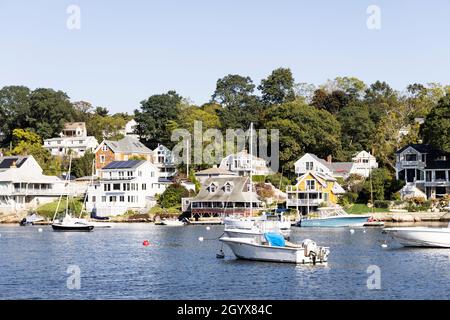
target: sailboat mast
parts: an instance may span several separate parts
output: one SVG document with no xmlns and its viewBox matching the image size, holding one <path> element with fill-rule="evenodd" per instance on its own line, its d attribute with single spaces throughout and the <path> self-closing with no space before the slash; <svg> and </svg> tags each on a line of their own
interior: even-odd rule
<svg viewBox="0 0 450 320">
<path fill-rule="evenodd" d="M 250 152 L 250 194 L 250 214 L 252 217 L 253 213 L 253 183 L 252 179 L 253 173 L 252 175 L 253 167 L 253 123 L 251 123 L 250 126 L 250 140 L 249 144 L 250 144 L 249 148 Z"/>
</svg>

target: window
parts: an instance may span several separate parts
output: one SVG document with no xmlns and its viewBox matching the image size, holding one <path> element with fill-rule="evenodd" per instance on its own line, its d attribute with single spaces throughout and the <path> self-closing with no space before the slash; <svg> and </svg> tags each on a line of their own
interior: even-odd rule
<svg viewBox="0 0 450 320">
<path fill-rule="evenodd" d="M 127 176 L 128 178 L 133 177 L 133 172 L 131 171 L 127 171 Z"/>
<path fill-rule="evenodd" d="M 111 191 L 111 185 L 109 184 L 104 184 L 104 191 Z"/>
<path fill-rule="evenodd" d="M 153 178 L 155 176 L 155 172 L 153 171 L 151 171 L 151 177 Z"/>
<path fill-rule="evenodd" d="M 105 163 L 105 156 L 104 155 L 100 155 L 100 163 Z"/>
<path fill-rule="evenodd" d="M 225 191 L 225 192 L 230 193 L 232 191 L 232 187 L 230 183 L 226 183 L 224 187 Z"/>
<path fill-rule="evenodd" d="M 91 201 L 95 203 L 96 201 L 96 196 L 92 196 L 92 200 Z"/>
<path fill-rule="evenodd" d="M 306 162 L 306 170 L 313 170 L 313 162 Z"/>
<path fill-rule="evenodd" d="M 415 154 L 406 154 L 405 156 L 405 160 L 408 161 L 417 161 L 417 155 Z"/>
<path fill-rule="evenodd" d="M 369 163 L 369 160 L 368 159 L 363 159 L 363 163 L 367 163 L 365 164 Z"/>
<path fill-rule="evenodd" d="M 445 181 L 446 179 L 446 175 L 444 170 L 436 170 L 435 173 L 435 180 L 441 180 Z"/>
<path fill-rule="evenodd" d="M 123 191 L 130 191 L 130 183 L 124 183 L 123 186 Z"/>
<path fill-rule="evenodd" d="M 138 171 L 138 176 L 141 177 L 142 177 L 142 171 Z"/>
<path fill-rule="evenodd" d="M 125 172 L 121 171 L 119 173 L 119 179 L 123 179 L 124 177 L 124 173 Z"/>
<path fill-rule="evenodd" d="M 447 156 L 444 155 L 436 157 L 436 161 L 446 161 L 446 157 Z"/>
<path fill-rule="evenodd" d="M 102 202 L 106 202 L 106 196 L 102 196 Z"/>
<path fill-rule="evenodd" d="M 146 190 L 146 185 L 144 182 L 142 185 L 142 190 Z"/>
<path fill-rule="evenodd" d="M 102 147 L 102 151 L 108 151 L 108 146 L 107 145 L 103 145 Z"/>
<path fill-rule="evenodd" d="M 114 184 L 113 185 L 113 190 L 117 190 L 120 191 L 120 184 L 118 183 Z"/>
<path fill-rule="evenodd" d="M 109 198 L 109 202 L 116 202 L 117 199 L 116 196 L 110 196 Z"/>
<path fill-rule="evenodd" d="M 208 188 L 209 192 L 216 192 L 216 186 L 213 182 L 212 184 L 210 184 Z"/>
<path fill-rule="evenodd" d="M 120 196 L 119 199 L 120 202 L 124 202 L 125 201 L 125 197 L 124 196 Z"/>
<path fill-rule="evenodd" d="M 306 190 L 315 190 L 315 180 L 306 180 Z"/>
</svg>

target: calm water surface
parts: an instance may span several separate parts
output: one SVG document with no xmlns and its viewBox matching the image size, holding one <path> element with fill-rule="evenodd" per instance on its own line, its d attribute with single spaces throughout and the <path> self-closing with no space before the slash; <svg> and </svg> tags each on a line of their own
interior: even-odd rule
<svg viewBox="0 0 450 320">
<path fill-rule="evenodd" d="M 409 249 L 392 242 L 386 250 L 379 245 L 387 238 L 377 228 L 356 228 L 352 235 L 347 228 L 337 229 L 307 229 L 293 228 L 290 240 L 294 242 L 310 237 L 320 245 L 329 245 L 331 252 L 327 266 L 309 266 L 236 260 L 231 251 L 225 247 L 226 258 L 220 261 L 215 256 L 221 245 L 217 240 L 206 240 L 219 237 L 223 230 L 223 226 L 211 226 L 209 231 L 204 226 L 168 227 L 145 224 L 117 224 L 113 229 L 97 229 L 90 233 L 69 233 L 53 232 L 51 227 L 43 226 L 43 232 L 38 232 L 38 227 L 0 226 L 0 299 L 448 299 L 450 290 L 450 249 Z M 77 290 L 68 290 L 66 283 L 69 276 L 66 272 L 69 265 L 78 265 L 81 270 L 81 288 Z M 381 271 L 381 290 L 368 290 L 366 283 L 369 276 L 366 269 L 371 265 L 377 265 Z M 142 243 L 147 238 L 151 245 L 145 248 Z M 204 242 L 197 241 L 200 236 L 205 238 Z"/>
</svg>

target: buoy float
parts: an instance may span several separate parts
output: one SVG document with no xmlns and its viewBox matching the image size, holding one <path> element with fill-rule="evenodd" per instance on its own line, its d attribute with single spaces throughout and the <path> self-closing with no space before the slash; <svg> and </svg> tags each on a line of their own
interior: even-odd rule
<svg viewBox="0 0 450 320">
<path fill-rule="evenodd" d="M 42 232 L 43 230 L 44 229 L 40 228 L 39 227 L 38 232 Z"/>
<path fill-rule="evenodd" d="M 206 230 L 210 230 L 210 227 L 208 226 L 207 225 Z"/>
<path fill-rule="evenodd" d="M 143 243 L 144 246 L 149 246 L 150 244 L 148 240 L 144 240 Z"/>
<path fill-rule="evenodd" d="M 350 229 L 350 233 L 352 234 L 356 231 L 354 229 Z"/>
<path fill-rule="evenodd" d="M 199 237 L 198 239 L 199 241 L 203 241 L 205 239 L 203 237 Z"/>
<path fill-rule="evenodd" d="M 363 233 L 366 233 L 366 230 L 364 228 Z"/>
<path fill-rule="evenodd" d="M 386 244 L 382 244 L 381 246 L 382 248 L 386 248 L 389 246 Z"/>
</svg>

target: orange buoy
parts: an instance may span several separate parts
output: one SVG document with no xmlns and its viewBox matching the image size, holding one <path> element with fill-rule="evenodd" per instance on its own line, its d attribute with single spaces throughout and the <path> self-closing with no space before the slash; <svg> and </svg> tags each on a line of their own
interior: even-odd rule
<svg viewBox="0 0 450 320">
<path fill-rule="evenodd" d="M 149 246 L 150 244 L 148 240 L 144 240 L 143 243 L 144 246 Z"/>
</svg>

